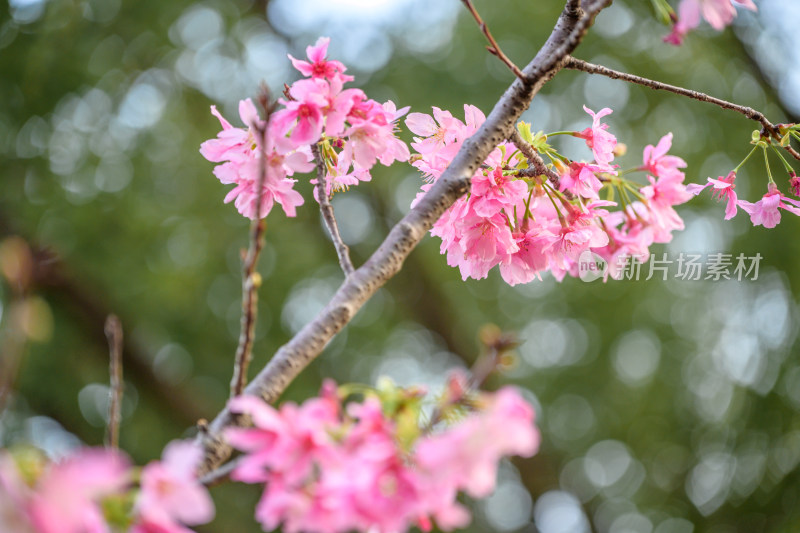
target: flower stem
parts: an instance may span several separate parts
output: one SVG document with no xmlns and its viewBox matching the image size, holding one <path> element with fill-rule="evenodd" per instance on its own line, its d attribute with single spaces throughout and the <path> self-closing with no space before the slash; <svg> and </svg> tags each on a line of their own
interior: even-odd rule
<svg viewBox="0 0 800 533">
<path fill-rule="evenodd" d="M 770 146 L 773 150 L 778 156 L 782 163 L 786 171 L 790 173 L 794 172 L 794 169 L 789 164 L 783 155 L 780 150 L 777 149 L 774 145 L 770 144 Z"/>
<path fill-rule="evenodd" d="M 756 150 L 759 146 L 754 146 L 753 148 L 747 156 L 742 160 L 738 166 L 733 169 L 734 173 L 738 172 L 741 167 L 743 166 Z"/>
<path fill-rule="evenodd" d="M 775 185 L 772 175 L 768 159 L 768 155 L 767 151 L 766 146 L 762 146 L 763 153 L 769 182 L 770 184 Z"/>
</svg>

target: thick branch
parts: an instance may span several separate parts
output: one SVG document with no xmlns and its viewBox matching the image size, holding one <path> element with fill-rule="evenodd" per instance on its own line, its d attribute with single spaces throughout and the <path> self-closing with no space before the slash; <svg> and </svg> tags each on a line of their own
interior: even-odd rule
<svg viewBox="0 0 800 533">
<path fill-rule="evenodd" d="M 106 445 L 114 449 L 118 449 L 119 441 L 119 428 L 121 421 L 121 407 L 123 388 L 122 350 L 123 346 L 123 332 L 120 319 L 114 314 L 108 316 L 105 325 L 105 333 L 108 340 L 110 361 L 109 365 L 110 383 Z"/>
<path fill-rule="evenodd" d="M 560 176 L 551 169 L 547 167 L 544 161 L 536 150 L 522 138 L 518 131 L 514 129 L 509 137 L 509 139 L 526 158 L 531 166 L 535 176 L 544 175 L 557 191 L 560 187 Z"/>
<path fill-rule="evenodd" d="M 279 349 L 267 365 L 245 389 L 244 394 L 256 396 L 269 403 L 274 402 L 291 381 L 311 362 L 375 292 L 400 270 L 404 260 L 444 211 L 469 189 L 471 176 L 493 149 L 508 136 L 522 113 L 526 110 L 535 94 L 562 68 L 567 57 L 582 39 L 597 13 L 612 0 L 602 0 L 583 16 L 563 11 L 553 31 L 534 59 L 524 68 L 524 79 L 517 78 L 505 92 L 476 133 L 465 141 L 449 166 L 419 203 L 398 222 L 378 249 L 361 267 L 348 276 L 324 309 L 286 344 Z M 210 423 L 208 431 L 197 435 L 206 455 L 201 474 L 213 470 L 230 455 L 231 449 L 222 436 L 224 428 L 242 422 L 226 408 Z"/>
<path fill-rule="evenodd" d="M 320 207 L 320 211 L 324 221 L 335 247 L 340 265 L 345 275 L 348 276 L 355 270 L 349 254 L 349 248 L 344 242 L 339 232 L 338 226 L 330 200 L 326 191 L 325 178 L 326 171 L 324 162 L 321 156 L 318 146 L 316 144 L 312 146 L 312 153 L 316 161 L 317 181 L 315 187 L 315 191 Z"/>
<path fill-rule="evenodd" d="M 758 122 L 762 125 L 763 133 L 772 138 L 780 140 L 780 136 L 777 127 L 768 120 L 764 114 L 749 107 L 739 105 L 696 91 L 656 81 L 646 78 L 618 71 L 602 66 L 586 62 L 573 57 L 569 57 L 564 67 L 570 69 L 577 70 L 593 74 L 599 74 L 614 79 L 621 80 L 640 85 L 656 90 L 664 90 L 696 100 L 713 104 L 725 109 L 731 110 L 741 114 L 750 119 Z M 800 161 L 800 153 L 790 146 L 783 147 L 796 159 Z"/>
</svg>

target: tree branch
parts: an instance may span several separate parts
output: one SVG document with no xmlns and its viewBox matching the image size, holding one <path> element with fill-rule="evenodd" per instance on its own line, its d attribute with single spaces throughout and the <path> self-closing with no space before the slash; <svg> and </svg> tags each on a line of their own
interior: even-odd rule
<svg viewBox="0 0 800 533">
<path fill-rule="evenodd" d="M 0 386 L 0 413 L 2 413 L 10 400 L 27 342 L 24 324 L 26 314 L 24 310 L 33 277 L 32 272 L 35 262 L 34 252 L 26 241 L 20 237 L 12 235 L 0 241 L 0 263 L 4 263 L 5 268 L 0 269 L 0 280 L 5 279 L 8 285 L 10 296 L 6 313 L 0 333 Z M 10 269 L 7 265 L 15 265 Z"/>
<path fill-rule="evenodd" d="M 232 473 L 239 464 L 239 458 L 227 462 L 197 479 L 199 483 L 208 487 L 215 486 L 229 481 Z"/>
<path fill-rule="evenodd" d="M 462 2 L 469 11 L 477 23 L 480 29 L 491 45 L 486 47 L 489 52 L 497 57 L 519 78 L 525 80 L 524 75 L 520 69 L 504 54 L 492 35 L 488 27 L 482 19 L 470 0 L 462 0 Z"/>
<path fill-rule="evenodd" d="M 544 161 L 537 151 L 528 143 L 524 140 L 515 128 L 508 138 L 526 158 L 531 166 L 535 176 L 545 175 L 556 190 L 560 189 L 560 176 L 551 169 L 547 167 Z"/>
<path fill-rule="evenodd" d="M 312 146 L 312 153 L 316 161 L 317 181 L 315 188 L 316 195 L 319 203 L 321 214 L 335 247 L 339 261 L 340 266 L 346 276 L 351 275 L 355 270 L 349 254 L 349 248 L 343 241 L 339 232 L 338 226 L 330 200 L 326 191 L 325 180 L 326 171 L 324 161 L 321 156 L 318 146 L 316 144 Z"/>
<path fill-rule="evenodd" d="M 444 211 L 469 190 L 471 177 L 492 150 L 509 135 L 519 117 L 528 107 L 533 97 L 563 66 L 568 55 L 578 45 L 598 12 L 612 1 L 603 0 L 581 17 L 572 12 L 563 11 L 547 41 L 523 71 L 524 78 L 517 78 L 505 92 L 479 129 L 465 141 L 449 166 L 416 206 L 394 226 L 382 244 L 361 267 L 348 276 L 324 309 L 286 344 L 279 349 L 267 365 L 244 390 L 244 394 L 256 396 L 269 403 L 274 402 L 293 379 L 312 361 L 376 291 L 400 270 L 405 259 Z M 199 433 L 198 440 L 204 450 L 205 458 L 200 470 L 201 474 L 212 470 L 228 458 L 232 450 L 222 436 L 224 428 L 243 422 L 226 408 L 222 410 L 210 424 L 207 431 Z"/>
<path fill-rule="evenodd" d="M 582 71 L 592 74 L 599 74 L 614 79 L 621 80 L 640 85 L 656 90 L 664 90 L 696 100 L 713 104 L 725 109 L 731 110 L 741 114 L 750 119 L 759 122 L 762 126 L 762 133 L 769 137 L 779 140 L 780 136 L 777 127 L 768 120 L 764 114 L 749 107 L 739 105 L 696 91 L 656 81 L 642 77 L 618 71 L 602 66 L 590 63 L 573 57 L 569 57 L 564 67 L 569 69 Z M 796 159 L 800 161 L 800 153 L 790 146 L 783 147 Z"/>
<path fill-rule="evenodd" d="M 444 402 L 434 409 L 428 422 L 425 426 L 423 432 L 429 434 L 444 417 L 448 409 L 463 403 L 471 393 L 478 391 L 489 377 L 496 371 L 501 364 L 501 359 L 505 353 L 519 345 L 515 335 L 511 333 L 504 333 L 494 326 L 484 326 L 479 335 L 484 346 L 484 351 L 477 359 L 470 369 L 469 376 L 464 388 L 460 388 L 454 391 L 448 385 Z"/>
<path fill-rule="evenodd" d="M 257 262 L 264 243 L 263 235 L 266 225 L 261 215 L 263 208 L 263 189 L 267 176 L 266 147 L 270 113 L 267 96 L 263 88 L 259 99 L 265 112 L 265 121 L 263 125 L 257 124 L 251 125 L 259 137 L 259 173 L 256 186 L 257 198 L 256 218 L 251 224 L 249 246 L 242 265 L 242 311 L 240 325 L 240 335 L 234 362 L 233 373 L 230 385 L 230 397 L 234 397 L 242 393 L 247 381 L 247 372 L 252 356 L 252 349 L 257 315 L 258 289 L 261 284 L 261 277 L 256 271 Z"/>
<path fill-rule="evenodd" d="M 102 333 L 106 319 L 111 312 L 111 306 L 105 301 L 106 293 L 96 284 L 84 284 L 71 275 L 69 266 L 51 250 L 43 247 L 23 234 L 9 221 L 14 219 L 11 208 L 0 204 L 0 237 L 19 235 L 29 246 L 32 259 L 28 274 L 31 291 L 45 296 L 52 305 L 61 307 L 91 343 L 106 350 L 107 340 Z M 151 362 L 154 358 L 128 336 L 123 341 L 123 360 L 127 375 L 134 381 L 140 392 L 152 396 L 157 401 L 170 406 L 166 413 L 175 425 L 181 426 L 196 420 L 211 407 L 207 398 L 199 398 L 188 391 L 185 386 L 177 386 L 164 382 L 153 369 Z M 46 410 L 63 424 L 67 424 L 65 419 L 58 416 L 57 406 L 36 404 L 32 396 L 29 401 L 34 409 Z M 0 371 L 0 383 L 4 383 L 13 376 Z M 0 353 L 11 356 L 11 352 L 0 346 Z M 5 361 L 0 356 L 0 367 L 11 360 Z M 22 335 L 22 328 L 10 328 Z M 13 316 L 10 306 L 7 315 Z M 90 350 L 93 355 L 100 350 Z M 81 433 L 77 427 L 74 432 Z"/>
<path fill-rule="evenodd" d="M 109 368 L 110 380 L 109 401 L 106 445 L 117 450 L 119 443 L 119 428 L 121 421 L 121 405 L 124 386 L 123 379 L 122 357 L 123 339 L 123 332 L 120 320 L 117 316 L 112 314 L 107 317 L 104 330 L 109 344 Z"/>
</svg>

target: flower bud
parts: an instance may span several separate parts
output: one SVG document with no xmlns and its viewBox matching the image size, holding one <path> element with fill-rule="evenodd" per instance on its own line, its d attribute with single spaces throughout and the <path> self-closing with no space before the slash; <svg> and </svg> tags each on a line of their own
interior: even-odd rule
<svg viewBox="0 0 800 533">
<path fill-rule="evenodd" d="M 800 179 L 795 172 L 790 172 L 790 176 L 789 185 L 791 190 L 794 195 L 800 197 Z"/>
</svg>

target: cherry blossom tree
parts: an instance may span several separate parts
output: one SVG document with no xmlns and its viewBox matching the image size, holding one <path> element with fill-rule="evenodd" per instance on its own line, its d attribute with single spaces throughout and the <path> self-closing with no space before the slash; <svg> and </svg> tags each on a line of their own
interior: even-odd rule
<svg viewBox="0 0 800 533">
<path fill-rule="evenodd" d="M 762 112 L 706 94 L 586 62 L 574 56 L 597 16 L 612 0 L 568 0 L 548 39 L 525 67 L 518 67 L 504 52 L 470 0 L 462 2 L 489 43 L 487 50 L 506 66 L 513 80 L 488 114 L 468 102 L 460 110 L 414 110 L 368 97 L 344 64 L 328 55 L 329 39 L 325 36 L 308 45 L 306 58 L 287 57 L 301 77 L 274 99 L 265 87 L 257 96 L 239 101 L 239 121 L 228 121 L 213 105 L 210 111 L 223 129 L 199 148 L 220 183 L 233 186 L 223 199 L 251 221 L 249 248 L 242 258 L 242 322 L 227 406 L 208 421 L 198 421 L 195 439 L 168 443 L 161 458 L 137 469 L 119 448 L 122 325 L 112 316 L 106 325 L 111 354 L 111 397 L 106 448 L 85 448 L 58 462 L 30 450 L 18 453 L 0 452 L 0 523 L 5 531 L 69 532 L 182 532 L 213 520 L 214 506 L 207 487 L 232 480 L 265 486 L 254 515 L 265 531 L 281 528 L 286 532 L 405 531 L 411 528 L 453 530 L 469 525 L 471 514 L 457 497 L 485 498 L 494 491 L 499 461 L 506 457 L 535 455 L 540 439 L 534 408 L 515 387 L 481 390 L 489 376 L 502 370 L 518 339 L 492 328 L 482 334 L 483 353 L 470 372 L 452 371 L 442 392 L 397 385 L 386 379 L 375 384 L 324 384 L 318 396 L 273 407 L 289 385 L 394 274 L 428 232 L 441 240 L 440 250 L 448 267 L 457 267 L 463 280 L 486 278 L 496 266 L 507 285 L 537 283 L 546 274 L 558 280 L 585 275 L 587 265 L 602 261 L 604 282 L 621 278 L 632 265 L 648 262 L 653 244 L 668 243 L 685 226 L 678 207 L 710 188 L 713 196 L 726 202 L 725 221 L 744 211 L 754 226 L 776 227 L 783 211 L 800 216 L 798 195 L 800 124 L 773 124 Z M 722 168 L 705 183 L 686 183 L 686 161 L 671 152 L 674 137 L 686 132 L 655 132 L 637 164 L 624 169 L 616 161 L 627 149 L 606 121 L 613 110 L 584 107 L 584 129 L 544 132 L 520 118 L 544 85 L 565 69 L 608 77 L 716 105 L 756 122 L 749 153 L 736 168 Z M 261 281 L 256 267 L 264 245 L 265 219 L 278 204 L 286 218 L 317 203 L 345 278 L 322 311 L 282 346 L 248 384 Z M 355 265 L 338 227 L 331 198 L 353 187 L 369 187 L 374 166 L 410 165 L 421 173 L 420 192 L 366 263 Z M 655 12 L 672 30 L 664 30 L 664 46 L 680 46 L 704 20 L 717 31 L 732 23 L 739 9 L 758 10 L 753 0 L 653 0 Z M 738 170 L 758 151 L 764 156 L 768 190 L 758 201 L 748 201 L 735 193 Z M 592 153 L 589 162 L 556 147 L 552 140 L 562 135 Z M 295 185 L 306 178 L 314 185 L 312 197 L 304 198 Z M 397 135 L 403 127 L 415 136 L 409 146 Z M 782 166 L 773 176 L 769 157 Z"/>
</svg>

